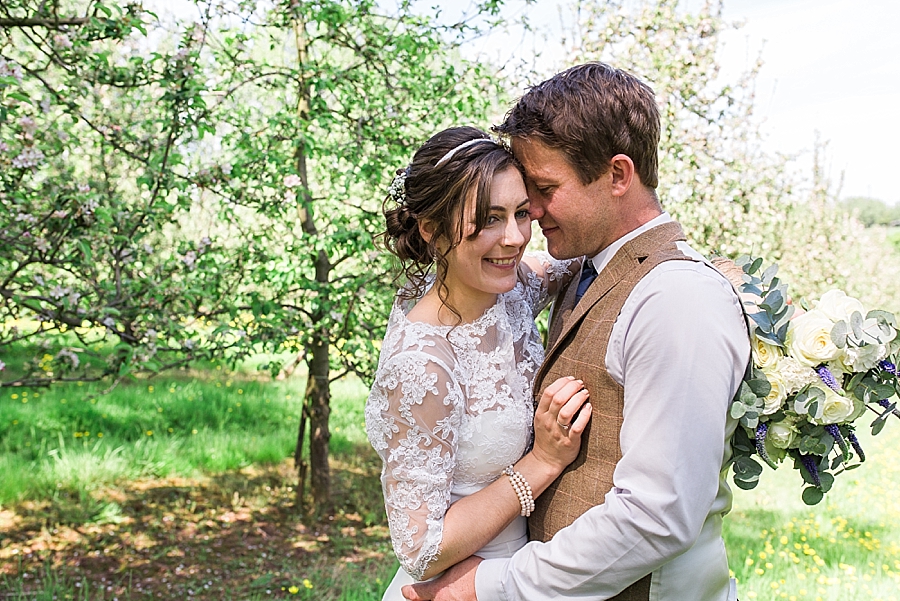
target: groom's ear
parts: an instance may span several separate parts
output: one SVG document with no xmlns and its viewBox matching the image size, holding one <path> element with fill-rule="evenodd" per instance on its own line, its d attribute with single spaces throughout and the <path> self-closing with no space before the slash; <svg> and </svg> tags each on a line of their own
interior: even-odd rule
<svg viewBox="0 0 900 601">
<path fill-rule="evenodd" d="M 611 192 L 613 196 L 623 196 L 631 187 L 636 177 L 634 164 L 631 158 L 623 154 L 616 154 L 610 161 Z"/>
</svg>

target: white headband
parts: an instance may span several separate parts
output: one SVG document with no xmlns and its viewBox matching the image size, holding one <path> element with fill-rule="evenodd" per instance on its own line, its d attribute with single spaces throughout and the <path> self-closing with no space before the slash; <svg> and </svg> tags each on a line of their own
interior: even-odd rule
<svg viewBox="0 0 900 601">
<path fill-rule="evenodd" d="M 496 142 L 489 138 L 476 138 L 465 142 L 455 147 L 445 154 L 435 165 L 436 168 L 441 166 L 450 160 L 456 152 L 473 145 L 482 142 L 489 142 L 496 145 Z"/>
</svg>

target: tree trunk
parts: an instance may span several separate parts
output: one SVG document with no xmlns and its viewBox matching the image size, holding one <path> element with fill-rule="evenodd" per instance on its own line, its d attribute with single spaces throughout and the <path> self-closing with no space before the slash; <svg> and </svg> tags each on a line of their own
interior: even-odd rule
<svg viewBox="0 0 900 601">
<path fill-rule="evenodd" d="M 328 288 L 332 267 L 328 255 L 320 249 L 314 257 L 319 293 L 316 297 L 312 314 L 315 331 L 305 350 L 309 369 L 308 379 L 304 402 L 295 460 L 298 471 L 298 505 L 302 505 L 307 463 L 301 458 L 306 418 L 308 416 L 310 427 L 310 488 L 313 499 L 313 513 L 322 514 L 330 510 L 329 426 L 330 404 L 329 377 L 330 331 L 321 328 L 328 310 Z M 308 121 L 310 101 L 310 90 L 305 75 L 308 41 L 304 24 L 297 6 L 293 24 L 298 56 L 299 81 L 297 113 L 299 128 L 304 129 Z M 301 180 L 298 213 L 303 231 L 311 237 L 318 237 L 309 185 L 306 150 L 302 142 L 297 148 L 295 157 L 297 173 Z"/>
<path fill-rule="evenodd" d="M 316 344 L 312 349 L 312 358 L 309 364 L 309 373 L 305 400 L 305 404 L 309 412 L 310 434 L 310 487 L 313 500 L 313 508 L 316 514 L 327 513 L 330 509 L 330 495 L 329 442 L 330 438 L 329 423 L 330 406 L 329 375 L 329 347 L 327 339 Z"/>
</svg>

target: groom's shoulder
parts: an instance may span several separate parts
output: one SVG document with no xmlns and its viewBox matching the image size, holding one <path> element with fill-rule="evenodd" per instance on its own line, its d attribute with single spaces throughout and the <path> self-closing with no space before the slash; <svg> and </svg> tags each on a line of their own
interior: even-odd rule
<svg viewBox="0 0 900 601">
<path fill-rule="evenodd" d="M 725 303 L 739 307 L 741 302 L 731 282 L 703 254 L 684 242 L 678 242 L 677 247 L 686 260 L 673 260 L 663 261 L 651 269 L 635 289 L 639 295 L 647 293 L 665 298 L 671 303 L 680 297 L 698 307 L 709 304 Z"/>
</svg>

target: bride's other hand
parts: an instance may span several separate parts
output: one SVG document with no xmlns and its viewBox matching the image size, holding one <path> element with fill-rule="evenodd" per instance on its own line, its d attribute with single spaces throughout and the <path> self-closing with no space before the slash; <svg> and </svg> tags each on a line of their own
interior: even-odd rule
<svg viewBox="0 0 900 601">
<path fill-rule="evenodd" d="M 582 434 L 590 418 L 592 408 L 589 402 L 589 393 L 581 381 L 568 376 L 557 380 L 549 385 L 542 394 L 535 415 L 534 422 L 535 442 L 533 452 L 535 458 L 561 472 L 564 468 L 576 458 L 580 449 Z"/>
</svg>

